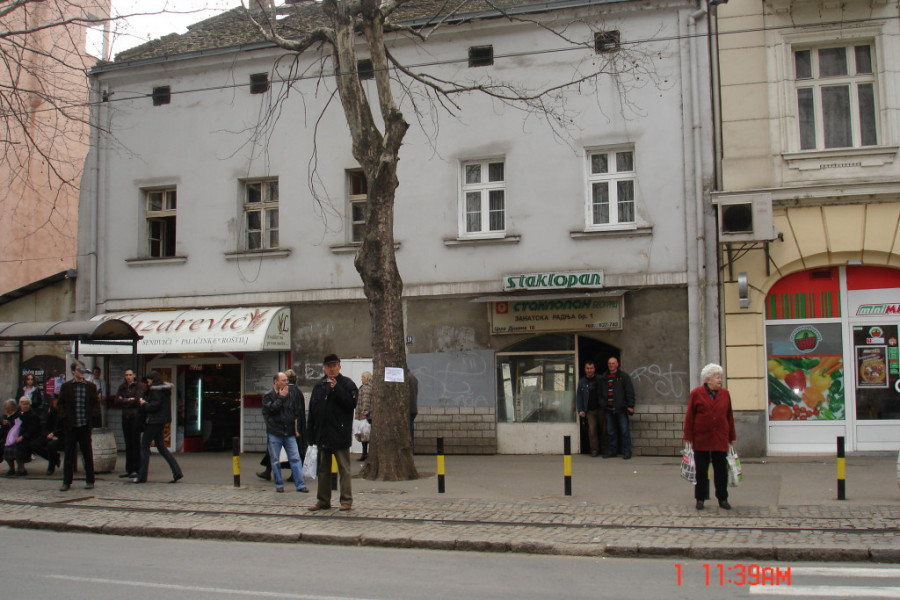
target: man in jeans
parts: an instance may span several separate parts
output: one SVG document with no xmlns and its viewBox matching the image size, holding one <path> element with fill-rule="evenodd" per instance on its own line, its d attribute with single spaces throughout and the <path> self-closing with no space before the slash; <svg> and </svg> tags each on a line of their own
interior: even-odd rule
<svg viewBox="0 0 900 600">
<path fill-rule="evenodd" d="M 91 429 L 93 420 L 100 415 L 100 407 L 98 391 L 94 384 L 85 380 L 85 369 L 75 362 L 71 367 L 73 379 L 62 384 L 58 399 L 58 411 L 60 423 L 64 433 L 64 443 L 65 451 L 63 484 L 59 491 L 68 491 L 73 480 L 76 457 L 76 444 L 80 447 L 84 463 L 85 477 L 85 489 L 94 489 L 95 477 L 93 461 Z"/>
<path fill-rule="evenodd" d="M 601 446 L 601 421 L 604 417 L 600 397 L 600 380 L 596 375 L 595 361 L 587 360 L 584 365 L 585 376 L 580 379 L 577 384 L 576 403 L 579 416 L 587 422 L 590 448 L 592 457 L 596 457 L 600 454 Z"/>
<path fill-rule="evenodd" d="M 306 493 L 308 489 L 303 479 L 302 472 L 302 460 L 299 453 L 297 441 L 299 436 L 296 426 L 297 419 L 296 410 L 298 404 L 288 388 L 288 379 L 285 373 L 279 372 L 273 378 L 274 388 L 264 395 L 262 411 L 266 425 L 267 435 L 267 447 L 272 465 L 279 465 L 281 448 L 285 449 L 291 469 L 296 491 Z M 276 492 L 284 492 L 284 484 L 280 468 L 276 468 L 272 471 L 275 481 Z"/>
<path fill-rule="evenodd" d="M 608 371 L 601 376 L 601 388 L 606 410 L 607 430 L 609 443 L 607 452 L 602 458 L 610 458 L 615 456 L 618 452 L 620 440 L 624 460 L 629 460 L 632 455 L 632 444 L 629 425 L 629 417 L 634 414 L 635 398 L 634 388 L 629 375 L 619 369 L 619 363 L 617 358 L 611 356 L 608 360 Z"/>
</svg>

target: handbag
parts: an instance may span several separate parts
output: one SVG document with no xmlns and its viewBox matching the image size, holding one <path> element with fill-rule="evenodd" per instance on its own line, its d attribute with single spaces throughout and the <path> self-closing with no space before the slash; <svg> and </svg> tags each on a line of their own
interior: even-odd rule
<svg viewBox="0 0 900 600">
<path fill-rule="evenodd" d="M 733 446 L 731 444 L 726 458 L 728 466 L 728 474 L 729 486 L 734 487 L 739 486 L 742 481 L 742 469 L 740 459 Z"/>
<path fill-rule="evenodd" d="M 681 472 L 681 477 L 685 479 L 694 486 L 696 483 L 696 466 L 694 456 L 694 452 L 692 448 L 692 444 L 688 442 L 683 449 L 682 453 Z"/>
<path fill-rule="evenodd" d="M 303 462 L 302 473 L 304 480 L 313 480 L 317 478 L 318 455 L 317 446 L 311 444 L 308 448 Z"/>
</svg>

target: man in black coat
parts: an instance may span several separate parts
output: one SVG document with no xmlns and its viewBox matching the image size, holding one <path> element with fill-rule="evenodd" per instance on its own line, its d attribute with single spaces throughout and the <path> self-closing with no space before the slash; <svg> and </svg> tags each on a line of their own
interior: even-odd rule
<svg viewBox="0 0 900 600">
<path fill-rule="evenodd" d="M 141 462 L 141 435 L 144 424 L 140 408 L 140 400 L 143 396 L 145 391 L 143 385 L 135 380 L 135 372 L 131 369 L 127 369 L 124 374 L 124 381 L 118 388 L 115 398 L 115 405 L 122 409 L 122 428 L 125 447 L 125 472 L 118 477 L 123 478 L 128 477 L 135 478 L 139 477 Z"/>
<path fill-rule="evenodd" d="M 630 376 L 619 368 L 619 363 L 617 357 L 610 357 L 608 361 L 608 369 L 601 377 L 601 402 L 605 407 L 608 437 L 608 451 L 602 458 L 610 458 L 617 455 L 620 443 L 624 460 L 629 460 L 632 455 L 632 442 L 630 433 L 629 418 L 634 414 L 635 400 L 635 392 Z"/>
<path fill-rule="evenodd" d="M 74 362 L 71 367 L 73 379 L 61 384 L 58 402 L 58 416 L 64 432 L 65 456 L 63 467 L 64 475 L 60 491 L 68 491 L 73 480 L 76 457 L 76 445 L 80 447 L 84 463 L 85 477 L 85 489 L 93 489 L 95 480 L 93 461 L 91 430 L 94 419 L 100 415 L 99 395 L 96 386 L 85 379 L 85 371 L 83 366 Z"/>
<path fill-rule="evenodd" d="M 331 464 L 333 455 L 337 461 L 340 485 L 340 510 L 347 511 L 352 508 L 352 498 L 350 464 L 350 447 L 352 443 L 352 420 L 358 397 L 358 388 L 352 380 L 340 374 L 340 358 L 335 354 L 328 354 L 323 361 L 325 376 L 316 383 L 311 393 L 308 424 L 310 443 L 318 445 L 317 494 L 317 502 L 308 509 L 313 511 L 331 508 Z"/>
</svg>

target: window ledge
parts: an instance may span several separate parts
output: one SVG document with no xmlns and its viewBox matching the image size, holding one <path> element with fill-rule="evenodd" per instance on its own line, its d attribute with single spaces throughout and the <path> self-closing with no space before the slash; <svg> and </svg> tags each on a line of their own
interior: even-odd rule
<svg viewBox="0 0 900 600">
<path fill-rule="evenodd" d="M 570 231 L 569 234 L 573 240 L 577 240 L 603 238 L 632 237 L 636 237 L 652 235 L 653 226 L 646 226 L 642 227 L 637 227 L 626 229 L 610 229 L 582 231 Z"/>
<path fill-rule="evenodd" d="M 865 167 L 879 167 L 893 162 L 898 152 L 898 146 L 876 146 L 878 147 L 847 148 L 824 150 L 789 152 L 782 153 L 782 157 L 788 167 L 802 171 Z"/>
<path fill-rule="evenodd" d="M 506 235 L 506 236 L 494 238 L 446 238 L 442 241 L 446 247 L 457 247 L 481 245 L 512 244 L 518 244 L 521 238 L 521 235 Z"/>
<path fill-rule="evenodd" d="M 246 260 L 266 258 L 278 258 L 290 256 L 292 252 L 292 248 L 276 248 L 272 249 L 265 249 L 244 251 L 232 252 L 228 252 L 224 254 L 226 260 L 231 261 Z"/>
<path fill-rule="evenodd" d="M 350 244 L 347 244 L 330 246 L 330 249 L 333 254 L 355 254 L 362 245 L 361 243 L 354 243 Z M 394 242 L 394 251 L 399 250 L 401 246 L 401 242 Z"/>
<path fill-rule="evenodd" d="M 187 262 L 187 256 L 173 256 L 169 257 L 137 257 L 124 259 L 126 263 L 131 266 L 157 265 L 162 264 L 181 264 Z"/>
</svg>

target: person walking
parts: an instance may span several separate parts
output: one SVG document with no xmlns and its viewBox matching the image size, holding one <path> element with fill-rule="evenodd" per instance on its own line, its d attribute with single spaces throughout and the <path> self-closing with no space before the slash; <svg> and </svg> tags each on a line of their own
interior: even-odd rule
<svg viewBox="0 0 900 600">
<path fill-rule="evenodd" d="M 158 452 L 167 462 L 171 470 L 173 478 L 169 483 L 176 483 L 183 478 L 183 473 L 175 458 L 167 448 L 164 435 L 165 425 L 171 422 L 171 392 L 173 387 L 171 383 L 163 381 L 159 372 L 153 369 L 147 377 L 149 385 L 144 395 L 139 401 L 145 416 L 145 421 L 141 441 L 141 462 L 139 472 L 136 478 L 131 479 L 132 484 L 145 483 L 148 476 L 151 442 L 155 443 Z"/>
<path fill-rule="evenodd" d="M 287 375 L 281 371 L 273 377 L 273 389 L 267 392 L 263 397 L 262 411 L 266 426 L 267 434 L 267 448 L 270 458 L 270 464 L 279 466 L 273 470 L 276 492 L 284 492 L 284 485 L 280 467 L 280 451 L 284 448 L 291 469 L 296 491 L 306 493 L 308 489 L 302 477 L 302 462 L 297 445 L 298 433 L 296 429 L 296 399 L 289 389 Z"/>
<path fill-rule="evenodd" d="M 697 510 L 702 510 L 709 493 L 708 469 L 711 461 L 714 475 L 715 493 L 720 508 L 730 511 L 731 507 L 728 501 L 728 475 L 727 454 L 729 447 L 736 439 L 736 433 L 729 391 L 723 387 L 723 370 L 720 365 L 712 363 L 705 366 L 701 371 L 701 378 L 704 383 L 691 391 L 685 418 L 683 439 L 692 445 L 696 468 L 696 483 L 694 490 Z"/>
<path fill-rule="evenodd" d="M 311 394 L 308 423 L 310 442 L 318 445 L 317 502 L 308 510 L 315 511 L 331 508 L 331 463 L 333 455 L 337 463 L 339 475 L 340 501 L 340 510 L 349 511 L 352 507 L 352 494 L 349 450 L 352 442 L 352 423 L 354 411 L 358 400 L 358 388 L 352 380 L 340 374 L 341 365 L 339 357 L 335 354 L 328 354 L 323 361 L 323 367 L 325 374 L 315 385 Z"/>
<path fill-rule="evenodd" d="M 64 448 L 63 481 L 60 491 L 68 491 L 73 481 L 76 456 L 76 445 L 80 448 L 83 460 L 85 473 L 85 489 L 93 489 L 95 481 L 92 447 L 92 424 L 101 412 L 97 387 L 92 383 L 85 380 L 85 368 L 77 363 L 72 363 L 71 368 L 73 379 L 62 384 L 58 397 L 58 415 L 63 431 Z"/>
<path fill-rule="evenodd" d="M 592 457 L 599 456 L 601 448 L 601 436 L 602 420 L 604 416 L 604 408 L 601 404 L 600 393 L 600 380 L 597 376 L 595 362 L 588 359 L 584 364 L 584 370 L 585 376 L 579 379 L 577 386 L 576 403 L 579 416 L 585 420 L 588 426 L 588 437 Z"/>
<path fill-rule="evenodd" d="M 143 429 L 143 419 L 141 418 L 140 401 L 145 392 L 143 384 L 135 380 L 135 374 L 133 370 L 127 369 L 124 374 L 124 381 L 118 388 L 115 398 L 115 403 L 122 411 L 122 429 L 125 447 L 125 472 L 118 477 L 125 478 L 138 478 L 141 461 L 141 433 Z"/>
<path fill-rule="evenodd" d="M 634 413 L 635 399 L 635 394 L 633 385 L 629 375 L 619 369 L 619 362 L 616 357 L 612 357 L 607 360 L 608 369 L 601 377 L 601 394 L 605 408 L 608 439 L 608 449 L 602 458 L 611 458 L 618 454 L 620 443 L 623 459 L 627 460 L 632 458 L 632 444 L 629 419 Z"/>
</svg>

